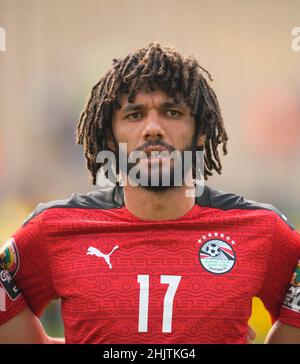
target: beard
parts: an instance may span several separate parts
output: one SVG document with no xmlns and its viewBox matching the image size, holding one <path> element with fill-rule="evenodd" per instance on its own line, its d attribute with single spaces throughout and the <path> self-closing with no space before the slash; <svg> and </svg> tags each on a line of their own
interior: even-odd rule
<svg viewBox="0 0 300 364">
<path fill-rule="evenodd" d="M 186 179 L 188 173 L 191 173 L 197 149 L 196 143 L 193 141 L 191 145 L 186 146 L 183 150 L 178 150 L 160 140 L 157 140 L 153 142 L 148 142 L 135 150 L 138 151 L 142 151 L 149 146 L 161 146 L 170 154 L 165 157 L 152 158 L 149 154 L 146 158 L 139 159 L 134 162 L 129 162 L 129 155 L 127 155 L 127 174 L 129 181 L 134 174 L 134 185 L 143 188 L 149 192 L 162 193 L 174 188 L 179 188 L 184 185 L 185 177 Z M 183 152 L 191 152 L 188 159 L 187 154 Z M 164 151 L 160 154 L 163 155 Z"/>
</svg>

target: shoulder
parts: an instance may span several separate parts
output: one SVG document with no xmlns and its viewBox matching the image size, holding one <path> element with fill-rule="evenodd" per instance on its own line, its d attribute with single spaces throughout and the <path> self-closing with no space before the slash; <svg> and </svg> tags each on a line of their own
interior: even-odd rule
<svg viewBox="0 0 300 364">
<path fill-rule="evenodd" d="M 285 216 L 285 214 L 276 207 L 271 204 L 267 203 L 262 203 L 251 200 L 249 200 L 242 196 L 232 193 L 222 191 L 211 187 L 205 186 L 203 194 L 199 197 L 196 198 L 196 203 L 201 206 L 214 208 L 226 211 L 238 209 L 237 210 L 253 211 L 264 210 L 270 214 L 277 217 L 287 225 L 288 225 L 290 229 L 295 230 L 295 228 L 291 221 Z"/>
<path fill-rule="evenodd" d="M 70 197 L 66 199 L 56 200 L 45 203 L 39 203 L 33 211 L 25 220 L 23 223 L 23 227 L 27 224 L 42 213 L 50 209 L 56 208 L 69 209 L 67 208 L 96 209 L 101 209 L 106 210 L 114 208 L 118 208 L 123 206 L 123 190 L 119 186 L 114 188 L 110 188 L 88 192 L 87 194 L 79 193 L 73 193 Z"/>
<path fill-rule="evenodd" d="M 122 207 L 124 203 L 123 191 L 122 187 L 110 187 L 100 190 L 92 191 L 86 194 L 78 193 L 73 193 L 70 198 L 66 199 L 52 201 L 45 203 L 40 203 L 28 217 L 24 222 L 23 227 L 31 220 L 45 211 L 52 208 L 65 208 L 100 209 L 107 210 L 109 209 Z M 279 209 L 272 205 L 267 203 L 262 203 L 247 199 L 242 196 L 232 193 L 219 190 L 205 185 L 203 194 L 199 197 L 196 198 L 196 204 L 205 207 L 209 207 L 219 209 L 225 211 L 237 209 L 240 210 L 264 210 L 276 216 L 293 230 L 295 230 L 294 226 L 288 218 Z"/>
</svg>

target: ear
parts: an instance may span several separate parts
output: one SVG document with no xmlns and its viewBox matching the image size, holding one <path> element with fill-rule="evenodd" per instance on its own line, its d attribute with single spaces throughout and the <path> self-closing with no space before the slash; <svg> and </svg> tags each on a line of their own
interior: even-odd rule
<svg viewBox="0 0 300 364">
<path fill-rule="evenodd" d="M 201 134 L 197 139 L 197 145 L 198 147 L 202 147 L 204 144 L 206 139 L 206 135 L 205 134 Z"/>
</svg>

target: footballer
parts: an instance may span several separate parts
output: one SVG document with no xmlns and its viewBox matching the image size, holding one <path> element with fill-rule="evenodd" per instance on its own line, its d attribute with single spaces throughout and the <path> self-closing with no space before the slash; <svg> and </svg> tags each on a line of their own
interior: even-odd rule
<svg viewBox="0 0 300 364">
<path fill-rule="evenodd" d="M 103 164 L 96 157 L 103 151 L 110 151 L 120 158 L 119 144 L 126 144 L 128 153 L 142 152 L 144 156 L 134 162 L 127 160 L 128 173 L 138 167 L 138 176 L 150 184 L 129 183 L 96 190 L 86 194 L 74 193 L 69 199 L 40 204 L 12 236 L 1 251 L 1 283 L 0 342 L 26 342 L 37 343 L 60 342 L 47 336 L 39 320 L 41 314 L 50 301 L 60 298 L 66 343 L 169 343 L 246 343 L 248 339 L 248 323 L 251 313 L 253 297 L 259 297 L 272 317 L 273 325 L 265 342 L 272 343 L 300 343 L 300 283 L 299 275 L 300 237 L 294 227 L 280 211 L 271 205 L 249 201 L 240 196 L 204 186 L 201 194 L 189 193 L 197 185 L 195 159 L 185 171 L 180 173 L 183 183 L 177 184 L 172 177 L 168 186 L 160 182 L 153 184 L 149 176 L 156 169 L 160 178 L 163 174 L 163 162 L 168 161 L 170 176 L 179 170 L 167 153 L 177 151 L 184 161 L 185 152 L 201 152 L 204 156 L 203 174 L 206 180 L 214 171 L 221 174 L 222 166 L 219 148 L 226 154 L 228 139 L 217 98 L 210 84 L 211 75 L 192 57 L 182 55 L 175 49 L 155 42 L 144 48 L 138 49 L 121 59 L 114 59 L 112 67 L 94 86 L 77 126 L 77 143 L 83 146 L 88 169 L 95 185 Z M 120 177 L 123 171 L 117 168 L 116 173 Z"/>
</svg>

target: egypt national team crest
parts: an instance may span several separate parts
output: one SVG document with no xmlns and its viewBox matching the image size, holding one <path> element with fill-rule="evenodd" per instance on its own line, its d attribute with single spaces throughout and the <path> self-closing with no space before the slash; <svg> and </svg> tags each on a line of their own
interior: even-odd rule
<svg viewBox="0 0 300 364">
<path fill-rule="evenodd" d="M 198 242 L 203 243 L 200 247 L 199 254 L 199 258 L 200 262 L 204 269 L 212 273 L 217 274 L 223 274 L 228 272 L 232 269 L 235 264 L 236 260 L 236 256 L 234 251 L 231 245 L 236 243 L 229 237 L 224 234 L 214 233 L 210 233 L 206 236 L 202 236 L 202 239 L 198 240 Z"/>
</svg>

